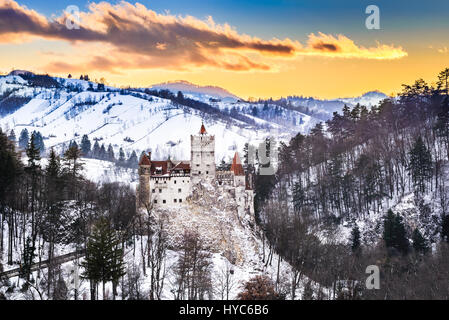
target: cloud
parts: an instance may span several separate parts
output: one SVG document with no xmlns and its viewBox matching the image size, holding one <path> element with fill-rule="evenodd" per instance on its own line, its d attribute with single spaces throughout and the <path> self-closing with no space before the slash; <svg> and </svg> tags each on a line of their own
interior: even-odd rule
<svg viewBox="0 0 449 320">
<path fill-rule="evenodd" d="M 201 20 L 191 16 L 178 16 L 167 14 L 159 14 L 138 3 L 134 5 L 124 1 L 114 5 L 106 2 L 90 3 L 87 11 L 80 13 L 81 22 L 79 30 L 66 28 L 66 19 L 70 18 L 67 13 L 53 19 L 49 19 L 35 11 L 23 6 L 12 0 L 0 0 L 0 42 L 18 42 L 36 38 L 67 41 L 74 44 L 87 43 L 106 45 L 102 55 L 96 56 L 77 68 L 91 67 L 97 69 L 112 71 L 127 68 L 166 68 L 180 70 L 186 70 L 203 67 L 209 67 L 237 71 L 259 70 L 268 71 L 273 67 L 273 60 L 292 59 L 299 56 L 323 56 L 341 58 L 380 59 L 397 59 L 408 55 L 401 47 L 378 44 L 374 47 L 366 48 L 357 45 L 350 39 L 342 35 L 334 36 L 320 33 L 317 35 L 311 34 L 305 47 L 298 41 L 287 39 L 276 39 L 266 40 L 239 33 L 228 24 L 218 25 L 211 17 Z M 56 62 L 50 67 L 55 72 L 69 66 L 66 62 Z"/>
<path fill-rule="evenodd" d="M 364 59 L 387 60 L 397 59 L 405 57 L 408 55 L 401 47 L 395 47 L 392 45 L 386 45 L 377 43 L 377 46 L 368 48 L 356 45 L 354 41 L 343 35 L 338 35 L 336 36 L 319 33 L 316 35 L 312 33 L 309 36 L 307 47 L 302 50 L 301 54 L 307 55 L 322 56 L 345 58 L 359 58 Z"/>
</svg>

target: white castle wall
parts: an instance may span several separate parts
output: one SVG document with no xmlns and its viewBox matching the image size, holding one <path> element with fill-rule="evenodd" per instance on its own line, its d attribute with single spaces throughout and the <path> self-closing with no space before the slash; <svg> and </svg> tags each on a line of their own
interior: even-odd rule
<svg viewBox="0 0 449 320">
<path fill-rule="evenodd" d="M 216 171 L 215 160 L 215 136 L 203 135 L 195 136 L 191 135 L 191 173 L 192 183 L 194 184 L 198 183 L 201 179 L 210 180 L 215 178 Z"/>
<path fill-rule="evenodd" d="M 153 207 L 164 205 L 177 205 L 185 203 L 187 197 L 190 195 L 191 189 L 190 177 L 186 176 L 157 177 L 156 177 L 152 176 L 150 180 L 150 196 Z"/>
</svg>

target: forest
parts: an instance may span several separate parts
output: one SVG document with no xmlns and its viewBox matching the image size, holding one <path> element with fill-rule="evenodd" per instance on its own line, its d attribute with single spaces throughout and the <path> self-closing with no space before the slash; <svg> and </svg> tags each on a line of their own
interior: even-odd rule
<svg viewBox="0 0 449 320">
<path fill-rule="evenodd" d="M 449 190 L 448 186 L 449 134 L 449 68 L 439 73 L 435 86 L 420 79 L 409 85 L 404 85 L 401 93 L 395 98 L 387 99 L 371 110 L 359 104 L 352 109 L 345 106 L 341 114 L 334 113 L 333 118 L 314 127 L 308 135 L 299 134 L 279 148 L 279 170 L 275 176 L 257 175 L 256 180 L 256 198 L 257 218 L 268 244 L 267 263 L 271 263 L 270 256 L 274 250 L 293 266 L 294 272 L 287 284 L 293 294 L 301 279 L 306 276 L 310 279 L 304 291 L 304 299 L 447 299 L 449 295 L 449 247 Z M 410 194 L 419 217 L 413 220 L 390 209 Z M 379 290 L 365 289 L 365 270 L 368 265 L 377 265 L 380 269 L 381 286 Z M 336 239 L 338 227 L 344 224 L 351 226 L 350 239 Z M 377 220 L 374 226 L 362 234 L 360 226 L 371 219 Z M 284 286 L 279 276 L 276 280 L 276 288 Z"/>
</svg>

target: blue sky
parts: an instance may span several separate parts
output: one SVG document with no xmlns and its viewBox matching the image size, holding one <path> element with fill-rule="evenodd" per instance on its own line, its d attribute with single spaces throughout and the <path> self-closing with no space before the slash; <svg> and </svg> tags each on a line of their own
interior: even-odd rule
<svg viewBox="0 0 449 320">
<path fill-rule="evenodd" d="M 167 10 L 172 14 L 189 15 L 201 18 L 211 15 L 217 23 L 228 23 L 233 26 L 238 27 L 239 31 L 262 37 L 288 37 L 301 39 L 311 32 L 338 33 L 351 34 L 357 38 L 362 38 L 371 32 L 364 28 L 365 9 L 369 4 L 374 4 L 380 7 L 382 31 L 377 34 L 380 38 L 385 37 L 392 33 L 409 32 L 427 30 L 439 30 L 445 27 L 449 29 L 449 20 L 446 16 L 449 12 L 449 1 L 445 0 L 424 1 L 420 0 L 346 0 L 342 1 L 328 0 L 305 1 L 301 0 L 228 0 L 189 1 L 181 0 L 143 0 L 139 2 L 161 14 Z M 90 1 L 74 0 L 47 1 L 43 0 L 25 0 L 19 2 L 48 16 L 59 13 L 69 5 L 78 5 L 83 11 Z M 114 4 L 120 1 L 107 1 Z"/>
</svg>

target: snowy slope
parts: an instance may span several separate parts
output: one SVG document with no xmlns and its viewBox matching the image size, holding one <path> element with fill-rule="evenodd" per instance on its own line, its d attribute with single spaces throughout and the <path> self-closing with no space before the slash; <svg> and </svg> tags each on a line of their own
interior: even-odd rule
<svg viewBox="0 0 449 320">
<path fill-rule="evenodd" d="M 352 109 L 352 108 L 358 104 L 363 105 L 369 108 L 377 105 L 383 100 L 389 97 L 383 93 L 376 91 L 371 91 L 373 92 L 368 92 L 359 97 L 345 98 L 341 98 L 329 100 L 322 100 L 310 97 L 299 97 L 295 96 L 287 98 L 287 101 L 291 103 L 293 106 L 306 108 L 308 110 L 308 114 L 310 113 L 324 120 L 331 118 L 334 112 L 341 112 L 345 104 Z"/>
<path fill-rule="evenodd" d="M 217 118 L 203 112 L 154 96 L 132 91 L 125 93 L 117 89 L 106 87 L 109 92 L 101 92 L 87 91 L 91 83 L 81 80 L 55 78 L 63 87 L 59 89 L 51 88 L 31 87 L 19 76 L 0 77 L 0 93 L 13 90 L 15 95 L 32 99 L 13 113 L 0 118 L 0 127 L 6 131 L 14 130 L 17 138 L 25 127 L 30 132 L 35 130 L 42 133 L 47 148 L 63 149 L 73 140 L 80 144 L 82 136 L 86 134 L 91 141 L 98 140 L 100 144 L 112 145 L 116 154 L 121 146 L 127 154 L 151 150 L 156 160 L 170 156 L 174 159 L 185 160 L 190 159 L 190 135 L 198 132 L 203 120 L 208 132 L 216 136 L 216 162 L 231 158 L 236 150 L 241 151 L 245 143 L 257 144 L 268 136 L 275 136 L 284 141 L 288 140 L 299 131 L 306 131 L 319 120 L 299 113 L 295 115 L 296 125 L 288 118 L 291 112 L 286 110 L 276 118 L 266 119 L 251 115 L 253 107 L 261 109 L 262 105 L 250 105 L 245 103 L 225 102 L 213 102 L 210 107 L 221 110 L 223 117 Z M 238 115 L 243 115 L 254 123 L 247 123 L 230 115 L 228 111 L 235 107 Z"/>
</svg>

